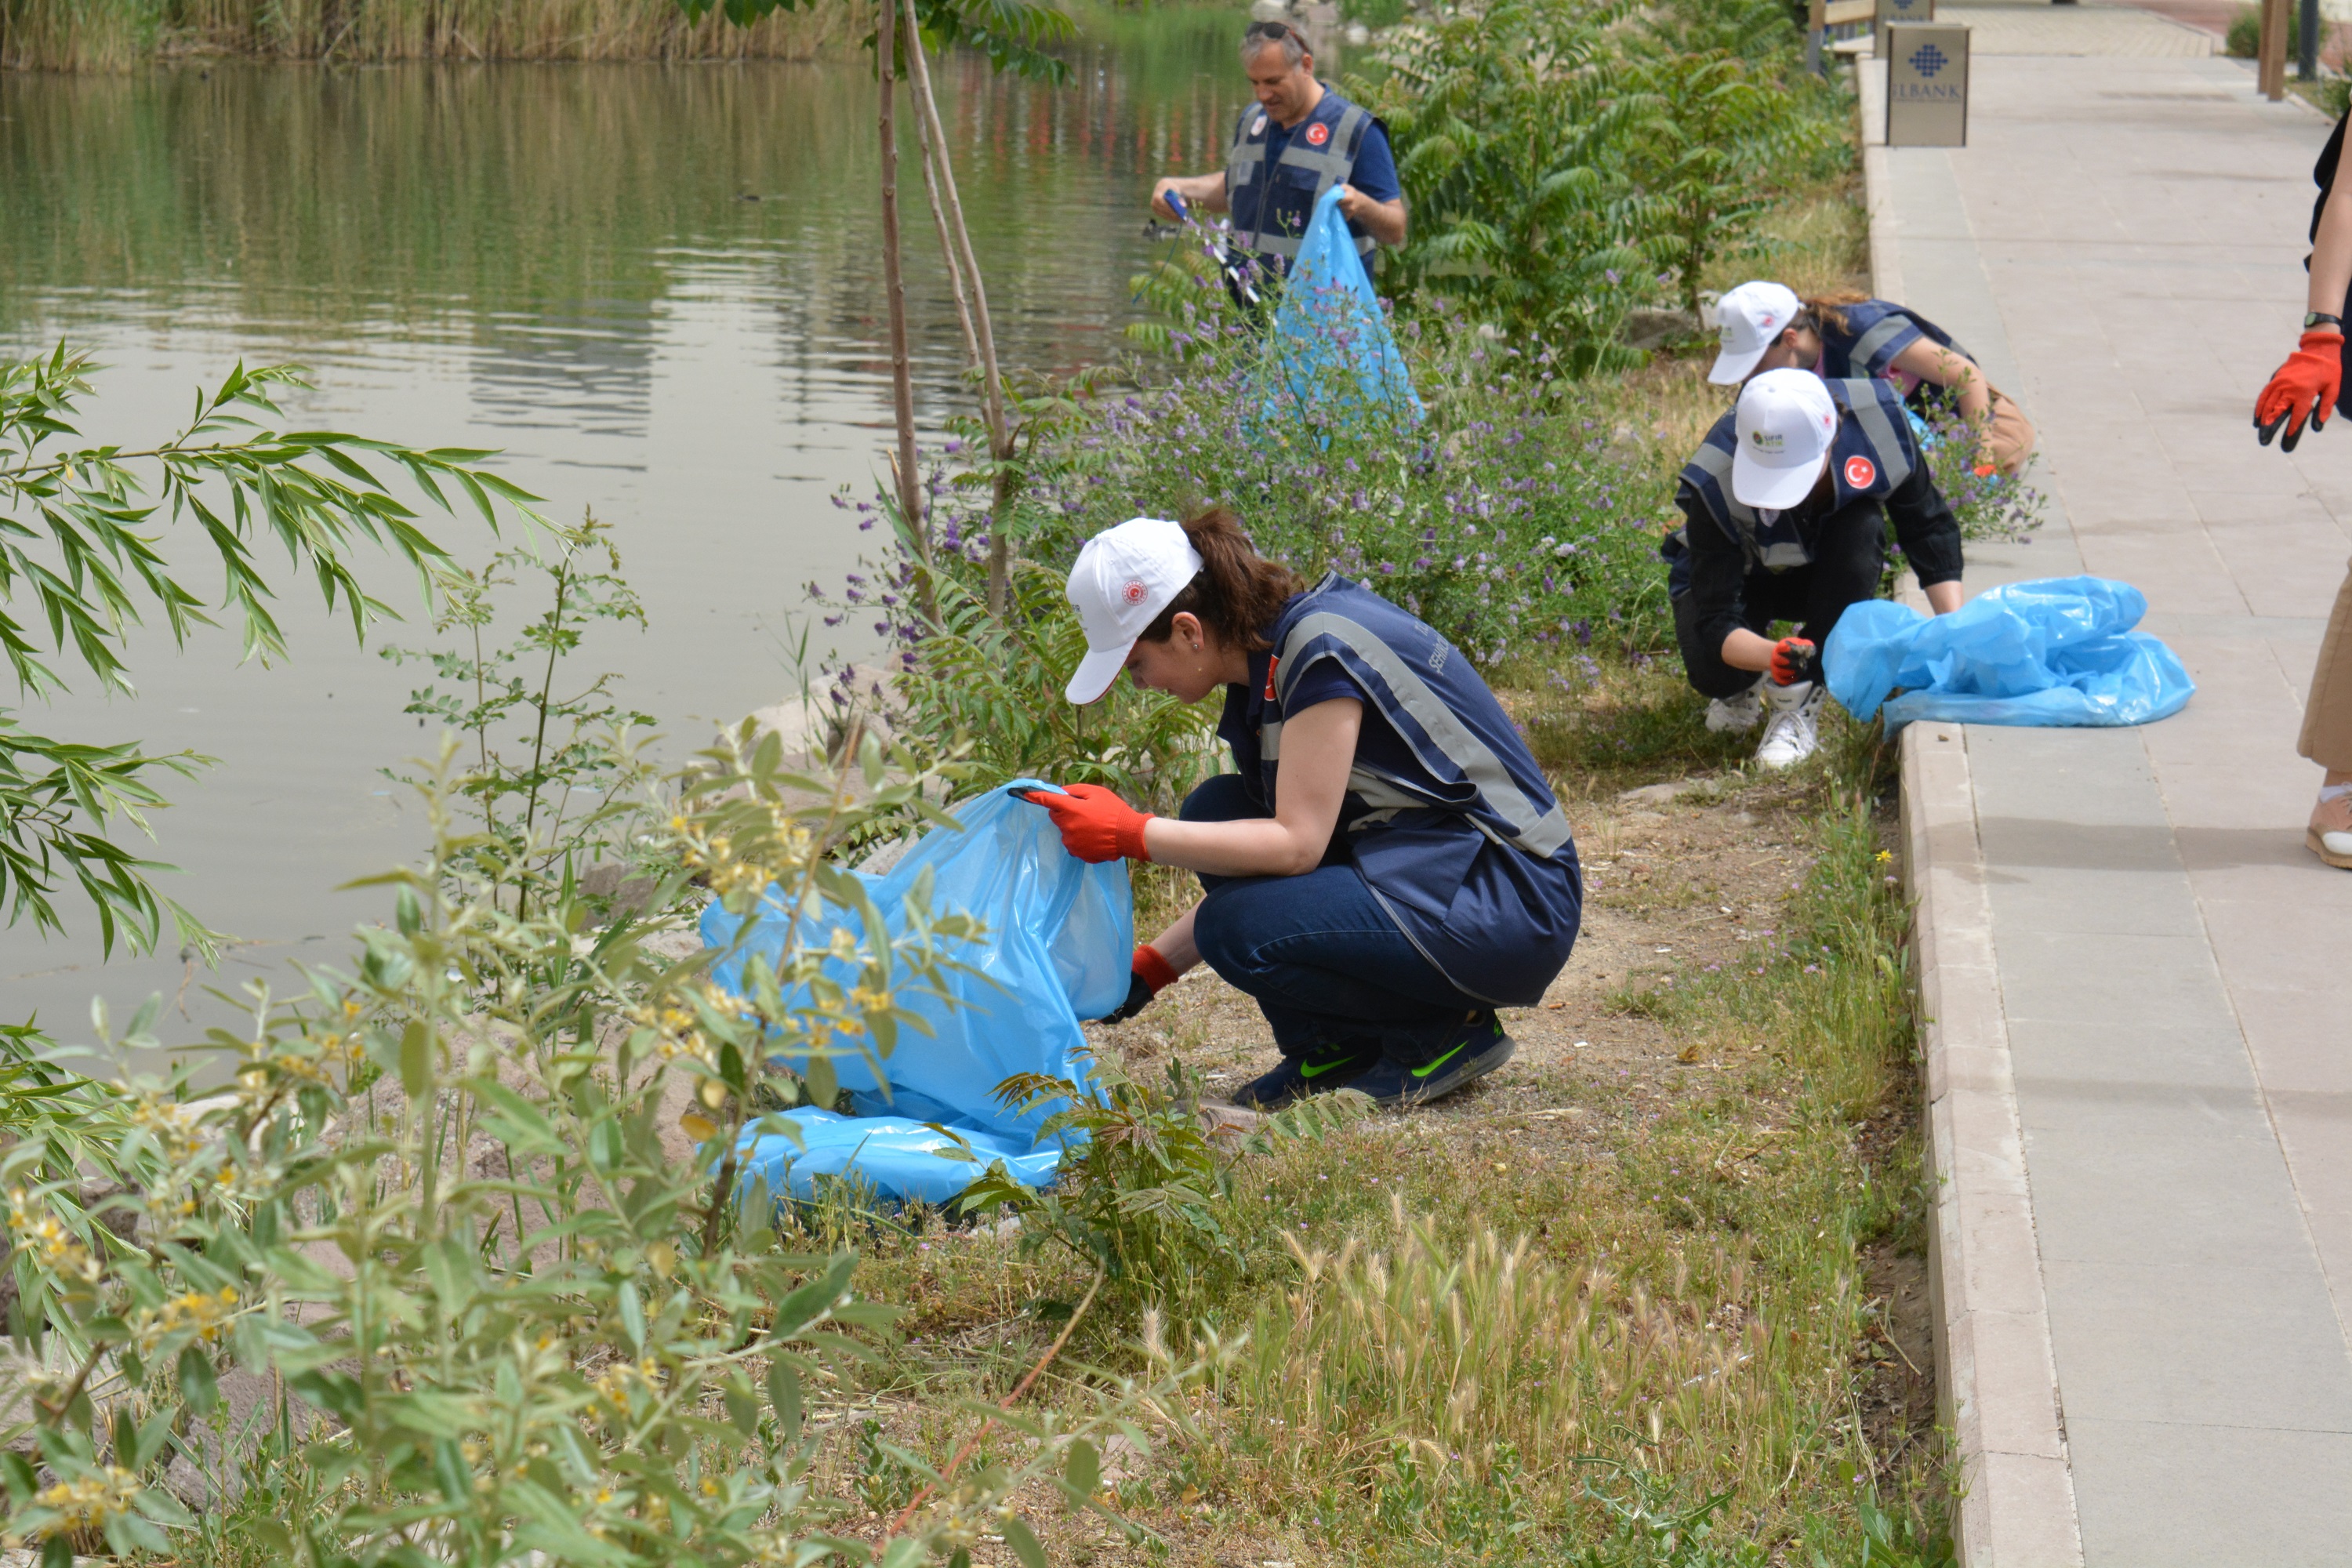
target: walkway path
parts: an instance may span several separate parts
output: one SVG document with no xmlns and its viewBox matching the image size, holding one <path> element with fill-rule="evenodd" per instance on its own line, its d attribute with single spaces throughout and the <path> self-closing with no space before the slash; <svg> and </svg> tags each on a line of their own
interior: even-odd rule
<svg viewBox="0 0 2352 1568">
<path fill-rule="evenodd" d="M 1955 730 L 1964 760 L 1922 726 L 1913 750 L 1954 760 L 1963 790 L 1958 837 L 1914 834 L 1916 876 L 1990 916 L 1990 968 L 1970 968 L 1967 929 L 1927 932 L 1951 1048 L 1934 1092 L 1979 1108 L 2014 1090 L 2006 1129 L 1945 1110 L 1937 1159 L 1967 1202 L 1945 1205 L 1944 1288 L 1976 1495 L 1967 1514 L 1967 1562 L 2026 1567 L 2344 1563 L 2352 1552 L 2352 874 L 2323 868 L 2301 843 L 2318 771 L 2294 755 L 2294 731 L 2324 618 L 2352 545 L 2352 428 L 2329 428 L 2289 458 L 2253 443 L 2251 401 L 2298 331 L 2310 165 L 2327 127 L 2305 108 L 2261 101 L 2244 64 L 2163 55 L 2152 33 L 2118 53 L 1979 54 L 1967 149 L 1886 151 L 1881 261 L 1910 302 L 1957 333 L 2040 424 L 2054 521 L 2032 545 L 1972 551 L 1969 586 L 2084 570 L 2137 584 L 2201 689 L 2183 715 L 2143 731 Z M 2129 37 L 2119 14 L 2090 6 L 2034 19 L 2043 32 Z M 2032 1230 L 2005 1256 L 2003 1184 L 2020 1149 Z"/>
</svg>

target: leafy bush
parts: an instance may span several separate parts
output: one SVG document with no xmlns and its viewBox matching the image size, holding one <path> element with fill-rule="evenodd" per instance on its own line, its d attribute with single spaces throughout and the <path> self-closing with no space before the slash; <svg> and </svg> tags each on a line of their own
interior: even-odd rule
<svg viewBox="0 0 2352 1568">
<path fill-rule="evenodd" d="M 620 574 L 621 558 L 604 526 L 590 515 L 578 529 L 551 528 L 552 561 L 540 551 L 502 551 L 482 570 L 443 572 L 436 632 L 464 631 L 467 646 L 442 650 L 379 649 L 381 657 L 396 664 L 424 660 L 449 688 L 414 690 L 404 713 L 441 720 L 472 743 L 472 764 L 455 787 L 480 821 L 481 831 L 458 855 L 465 863 L 511 891 L 518 911 L 526 912 L 538 887 L 605 847 L 598 830 L 626 813 L 625 795 L 646 781 L 626 739 L 630 728 L 651 726 L 652 716 L 623 708 L 611 693 L 616 674 L 602 673 L 565 695 L 556 689 L 561 665 L 595 621 L 646 624 L 641 603 Z M 506 648 L 486 649 L 483 636 L 497 616 L 497 590 L 515 585 L 509 573 L 528 568 L 546 579 L 550 604 Z M 494 730 L 520 719 L 520 758 L 493 744 Z M 592 567 L 601 552 L 605 570 Z M 420 782 L 389 772 L 400 783 Z"/>
<path fill-rule="evenodd" d="M 1505 0 L 1396 28 L 1382 38 L 1378 78 L 1349 84 L 1389 123 L 1413 220 L 1408 242 L 1384 267 L 1401 299 L 1421 292 L 1456 298 L 1475 316 L 1547 347 L 1577 374 L 1633 363 L 1613 339 L 1626 311 L 1671 287 L 1685 310 L 1696 312 L 1703 277 L 1717 259 L 1755 250 L 1757 220 L 1779 195 L 1823 175 L 1822 157 L 1843 155 L 1846 100 L 1798 68 L 1800 35 L 1771 0 L 1675 4 L 1642 14 L 1619 0 Z"/>
<path fill-rule="evenodd" d="M 70 653 L 105 691 L 131 692 L 131 673 L 120 655 L 128 628 L 154 612 L 181 643 L 195 626 L 215 624 L 164 558 L 157 524 L 199 531 L 226 574 L 221 605 L 239 622 L 247 658 L 283 658 L 284 639 L 267 603 L 274 594 L 251 558 L 257 543 L 273 543 L 315 577 L 329 610 L 347 609 L 357 634 L 388 610 L 361 589 L 346 554 L 362 539 L 385 548 L 427 580 L 448 561 L 366 465 L 377 458 L 404 470 L 434 504 L 450 510 L 443 485 L 457 489 L 495 529 L 499 501 L 530 520 L 530 494 L 476 465 L 488 453 L 421 448 L 334 433 L 269 431 L 254 417 L 283 418 L 273 395 L 306 384 L 298 367 L 236 368 L 211 393 L 199 392 L 190 426 L 152 448 L 107 444 L 68 447 L 98 365 L 61 342 L 47 359 L 0 358 L 0 645 L 21 695 L 65 689 L 13 610 L 20 596 L 36 604 L 58 654 Z M 150 756 L 135 742 L 100 745 L 33 735 L 0 708 L 0 893 L 10 924 L 28 919 L 37 931 L 63 930 L 54 900 L 61 879 L 72 879 L 95 910 L 108 952 L 120 936 L 136 952 L 152 948 L 168 919 L 184 940 L 208 949 L 213 937 L 199 920 L 155 890 L 148 874 L 163 869 L 107 837 L 115 817 L 145 833 L 144 810 L 166 804 L 155 781 L 165 772 L 188 776 L 210 760 L 192 753 Z"/>
<path fill-rule="evenodd" d="M 2254 58 L 2259 51 L 2261 26 L 2261 11 L 2256 5 L 2241 7 L 2232 16 L 2225 36 L 2225 53 L 2233 58 Z M 2300 22 L 2299 6 L 2289 6 L 2285 58 L 2291 61 L 2298 58 L 2300 46 Z"/>
<path fill-rule="evenodd" d="M 1233 1159 L 1291 1140 L 1318 1138 L 1369 1110 L 1370 1101 L 1349 1091 L 1306 1100 L 1267 1118 L 1247 1135 L 1214 1138 L 1202 1117 L 1199 1084 L 1173 1059 L 1163 1088 L 1133 1079 L 1108 1058 L 1097 1058 L 1086 1083 L 1033 1073 L 1008 1079 L 996 1091 L 1003 1103 L 1020 1112 L 1057 1107 L 1040 1127 L 1039 1139 L 1082 1134 L 1047 1189 L 1030 1189 L 995 1163 L 958 1200 L 961 1212 L 975 1215 L 1004 1210 L 1024 1219 L 1021 1250 L 1031 1255 L 1051 1244 L 1065 1249 L 1129 1300 L 1202 1302 L 1229 1274 L 1241 1257 L 1224 1216 L 1232 1200 L 1228 1171 Z"/>
<path fill-rule="evenodd" d="M 97 1205 L 136 1225 L 136 1245 L 92 1248 L 56 1217 L 79 1194 L 39 1140 L 20 1141 L 0 1162 L 20 1286 L 16 1354 L 0 1367 L 0 1409 L 39 1446 L 0 1455 L 11 1540 L 41 1542 L 52 1560 L 92 1534 L 121 1553 L 260 1554 L 309 1568 L 383 1563 L 727 1564 L 842 1558 L 905 1567 L 961 1553 L 985 1529 L 1040 1562 L 1033 1533 L 1005 1505 L 1017 1489 L 1045 1479 L 1082 1506 L 1097 1483 L 1096 1436 L 1148 1413 L 1181 1426 L 1177 1376 L 1100 1387 L 1083 1419 L 989 1412 L 1026 1441 L 877 1531 L 812 1485 L 828 1440 L 807 1412 L 848 1383 L 893 1314 L 850 1293 L 856 1256 L 795 1257 L 779 1249 L 762 1193 L 739 1191 L 732 1152 L 772 1088 L 769 1054 L 889 1053 L 908 987 L 924 988 L 971 923 L 942 912 L 889 942 L 787 950 L 742 1001 L 707 984 L 700 962 L 664 965 L 647 943 L 686 911 L 594 926 L 581 903 L 557 896 L 519 913 L 469 865 L 444 782 L 427 796 L 436 845 L 426 863 L 377 879 L 394 896 L 393 922 L 367 929 L 353 973 L 320 973 L 293 1005 L 257 994 L 252 1035 L 209 1040 L 226 1074 L 215 1092 L 133 1079 L 87 1142 L 127 1184 Z M 663 834 L 681 863 L 651 907 L 675 910 L 688 869 L 742 908 L 775 884 L 790 898 L 863 899 L 831 852 L 870 815 L 926 810 L 921 776 L 889 776 L 878 745 L 864 749 L 867 805 L 853 805 L 840 781 L 787 774 L 773 737 L 747 751 L 749 728 L 688 776 Z M 246 1503 L 194 1518 L 165 1479 L 176 1461 L 205 1497 L 301 1500 L 284 1513 Z M 160 998 L 113 1045 L 152 1049 Z M 889 1460 L 933 1485 L 940 1472 L 920 1454 L 886 1445 Z M 700 1143 L 677 1132 L 681 1108 L 709 1124 Z"/>
<path fill-rule="evenodd" d="M 1387 121 L 1412 216 L 1408 244 L 1384 264 L 1384 276 L 1401 291 L 1423 289 L 1460 299 L 1472 311 L 1549 345 L 1564 366 L 1578 372 L 1633 363 L 1612 341 L 1623 313 L 1655 292 L 1643 263 L 1624 157 L 1648 116 L 1647 107 L 1625 89 L 1621 32 L 1631 8 L 1623 0 L 1503 0 L 1482 10 L 1456 11 L 1396 29 L 1381 40 L 1384 74 L 1376 83 L 1351 79 L 1349 89 Z"/>
</svg>

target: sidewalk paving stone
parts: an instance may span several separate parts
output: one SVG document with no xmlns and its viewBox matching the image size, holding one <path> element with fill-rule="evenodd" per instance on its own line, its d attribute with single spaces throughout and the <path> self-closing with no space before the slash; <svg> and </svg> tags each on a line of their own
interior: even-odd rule
<svg viewBox="0 0 2352 1568">
<path fill-rule="evenodd" d="M 2323 868 L 2301 843 L 2316 771 L 2294 753 L 2305 689 L 2352 536 L 2352 432 L 2319 431 L 2290 455 L 2252 441 L 2251 400 L 2293 342 L 2302 308 L 2310 166 L 2327 128 L 2305 108 L 2261 100 L 2245 65 L 2212 57 L 2211 36 L 2121 8 L 1965 5 L 1938 14 L 1975 28 L 1969 148 L 1881 150 L 1874 248 L 1900 277 L 1903 298 L 1953 332 L 2040 425 L 2052 521 L 2032 545 L 1971 544 L 1968 587 L 2084 570 L 2133 583 L 2200 688 L 2184 713 L 2142 731 L 1964 731 L 1975 832 L 1940 817 L 1915 835 L 1914 887 L 1975 889 L 1976 905 L 1937 892 L 1922 949 L 1953 1045 L 1928 1072 L 1939 1164 L 1966 1199 L 1941 1205 L 1953 1392 L 1972 1490 L 1960 1513 L 1968 1564 L 2298 1564 L 2352 1561 L 2352 876 Z"/>
</svg>

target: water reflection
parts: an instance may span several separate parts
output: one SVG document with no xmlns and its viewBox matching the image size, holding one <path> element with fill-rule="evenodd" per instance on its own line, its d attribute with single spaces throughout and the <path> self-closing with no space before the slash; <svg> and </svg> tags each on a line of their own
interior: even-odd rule
<svg viewBox="0 0 2352 1568">
<path fill-rule="evenodd" d="M 832 493 L 870 485 L 888 437 L 871 83 L 857 66 L 183 68 L 120 78 L 11 77 L 0 82 L 0 342 L 27 353 L 69 335 L 110 363 L 87 426 L 110 439 L 158 437 L 184 417 L 190 391 L 238 361 L 300 360 L 320 384 L 288 407 L 293 424 L 380 431 L 423 443 L 504 448 L 503 469 L 571 516 L 588 505 L 614 524 L 653 626 L 591 646 L 585 658 L 627 672 L 626 696 L 690 743 L 705 723 L 780 698 L 803 583 L 852 566 L 861 540 Z M 289 581 L 283 618 L 295 658 L 279 669 L 236 668 L 234 637 L 214 634 L 177 654 L 164 637 L 135 637 L 136 703 L 78 695 L 27 715 L 53 732 L 198 749 L 222 760 L 158 819 L 161 856 L 187 868 L 176 894 L 215 924 L 254 941 L 238 963 L 260 973 L 296 951 L 331 957 L 343 929 L 379 911 L 374 895 L 334 895 L 330 887 L 416 849 L 416 813 L 379 773 L 433 742 L 398 710 L 421 677 L 360 648 Z M 1214 166 L 1245 89 L 1232 57 L 1240 13 L 1192 8 L 1107 16 L 1073 55 L 1076 81 L 1061 90 L 992 77 L 980 60 L 952 58 L 935 73 L 1007 363 L 1055 369 L 1109 357 L 1130 310 L 1126 280 L 1150 258 L 1140 201 L 1156 172 Z M 0 1017 L 40 1014 L 74 1034 L 94 989 L 129 1002 L 189 979 L 172 959 L 99 969 L 94 941 L 37 942 L 20 930 L 0 935 Z M 957 404 L 961 350 L 909 147 L 905 162 L 920 416 L 933 427 Z M 478 522 L 435 522 L 463 560 L 495 548 Z M 383 636 L 409 647 L 430 640 L 394 578 L 378 590 L 412 617 Z"/>
</svg>

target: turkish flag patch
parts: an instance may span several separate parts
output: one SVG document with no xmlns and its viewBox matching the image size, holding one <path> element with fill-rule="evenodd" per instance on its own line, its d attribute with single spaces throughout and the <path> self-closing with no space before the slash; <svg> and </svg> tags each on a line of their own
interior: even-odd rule
<svg viewBox="0 0 2352 1568">
<path fill-rule="evenodd" d="M 1868 489 L 1875 479 L 1875 468 L 1867 458 L 1858 455 L 1849 458 L 1845 464 L 1843 471 L 1845 480 L 1849 488 L 1859 490 Z"/>
<path fill-rule="evenodd" d="M 1325 144 L 1329 137 L 1330 130 L 1328 124 L 1318 122 L 1309 127 L 1307 132 L 1307 140 L 1310 145 L 1319 147 Z"/>
<path fill-rule="evenodd" d="M 1265 684 L 1263 697 L 1265 700 L 1271 701 L 1276 699 L 1276 672 L 1279 660 L 1279 655 L 1269 657 L 1268 668 Z"/>
</svg>

